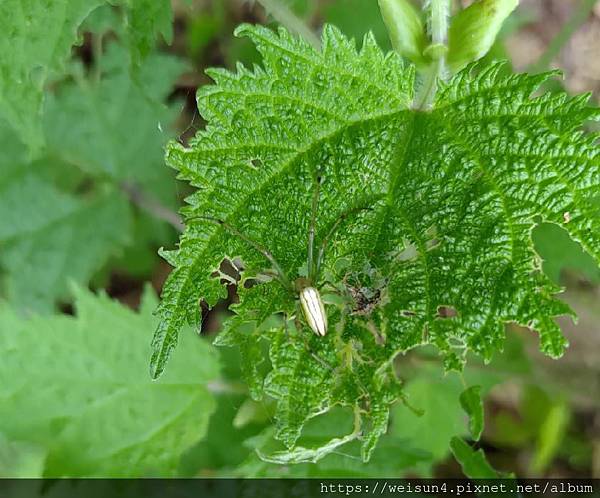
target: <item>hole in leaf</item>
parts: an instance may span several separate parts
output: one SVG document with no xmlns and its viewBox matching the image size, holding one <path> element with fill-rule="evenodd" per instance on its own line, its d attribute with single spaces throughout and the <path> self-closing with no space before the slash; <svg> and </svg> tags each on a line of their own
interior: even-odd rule
<svg viewBox="0 0 600 498">
<path fill-rule="evenodd" d="M 457 316 L 458 314 L 457 310 L 453 307 L 449 306 L 439 306 L 437 312 L 437 316 L 440 318 L 453 318 Z"/>
</svg>

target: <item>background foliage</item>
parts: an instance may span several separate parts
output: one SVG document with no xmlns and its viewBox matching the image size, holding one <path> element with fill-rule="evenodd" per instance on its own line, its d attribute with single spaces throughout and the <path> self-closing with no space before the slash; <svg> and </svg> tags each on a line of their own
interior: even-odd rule
<svg viewBox="0 0 600 498">
<path fill-rule="evenodd" d="M 156 254 L 158 246 L 173 248 L 181 223 L 176 213 L 189 191 L 164 164 L 163 149 L 170 138 L 186 143 L 204 125 L 195 108 L 195 89 L 209 82 L 203 71 L 208 66 L 234 67 L 238 60 L 248 65 L 261 60 L 250 43 L 231 34 L 241 21 L 275 25 L 275 19 L 310 37 L 325 21 L 337 25 L 346 35 L 360 39 L 369 29 L 383 49 L 391 48 L 375 1 L 353 0 L 265 2 L 261 5 L 235 1 L 154 2 L 49 1 L 40 16 L 41 3 L 13 0 L 0 6 L 0 52 L 0 352 L 0 476 L 168 475 L 337 476 L 461 475 L 459 463 L 482 447 L 496 469 L 526 475 L 597 475 L 600 385 L 597 380 L 600 269 L 557 225 L 541 225 L 533 234 L 547 277 L 569 289 L 563 297 L 580 315 L 579 327 L 565 326 L 572 349 L 556 364 L 540 358 L 528 332 L 511 327 L 504 353 L 485 366 L 473 357 L 462 374 L 444 373 L 439 356 L 427 348 L 398 358 L 396 368 L 403 382 L 403 402 L 392 406 L 389 427 L 366 465 L 360 461 L 360 443 L 353 442 L 313 463 L 278 465 L 264 460 L 280 449 L 273 437 L 276 405 L 271 397 L 256 401 L 248 391 L 235 348 L 215 348 L 188 329 L 165 374 L 156 384 L 146 373 L 151 337 L 157 322 L 152 313 L 157 301 L 148 283 L 160 290 L 169 268 Z M 510 20 L 489 58 L 510 56 L 519 70 L 532 63 L 545 70 L 544 59 L 562 65 L 554 43 L 577 18 L 581 20 L 561 43 L 562 57 L 596 49 L 600 27 L 591 2 L 570 2 L 570 8 L 525 3 Z M 307 423 L 298 445 L 315 448 L 353 430 L 351 413 L 341 407 Z M 544 83 L 546 90 L 594 91 L 594 69 L 571 60 L 566 65 L 566 80 Z M 226 299 L 203 319 L 204 337 L 221 330 L 226 302 L 238 299 L 231 285 Z M 481 439 L 482 415 L 478 394 L 466 386 L 481 386 L 487 420 Z M 521 52 L 534 53 L 539 42 L 538 58 L 523 62 Z M 564 21 L 543 31 L 548 15 Z M 250 353 L 258 360 L 268 354 L 257 345 Z M 478 471 L 497 472 L 479 462 Z"/>
</svg>

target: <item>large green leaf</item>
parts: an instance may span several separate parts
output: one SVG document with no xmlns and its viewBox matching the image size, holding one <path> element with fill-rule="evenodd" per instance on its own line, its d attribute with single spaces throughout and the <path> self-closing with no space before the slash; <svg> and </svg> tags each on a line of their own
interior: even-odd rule
<svg viewBox="0 0 600 498">
<path fill-rule="evenodd" d="M 243 263 L 239 302 L 220 342 L 243 347 L 256 360 L 261 340 L 270 346 L 271 372 L 253 371 L 253 383 L 278 401 L 276 434 L 292 451 L 305 422 L 337 405 L 355 407 L 361 415 L 363 458 L 368 459 L 378 435 L 385 431 L 388 408 L 401 394 L 391 364 L 397 354 L 423 344 L 434 344 L 445 358 L 446 369 L 460 369 L 469 350 L 488 360 L 503 347 L 505 323 L 516 322 L 538 331 L 542 352 L 558 358 L 567 344 L 553 318 L 571 310 L 554 296 L 560 289 L 544 275 L 530 235 L 539 220 L 562 225 L 596 261 L 600 261 L 600 163 L 594 135 L 584 135 L 578 128 L 598 111 L 587 106 L 588 96 L 570 98 L 563 94 L 531 96 L 553 74 L 505 76 L 500 65 L 469 67 L 441 88 L 431 112 L 413 111 L 414 68 L 404 65 L 396 54 L 384 55 L 369 35 L 360 51 L 333 27 L 325 26 L 321 52 L 281 29 L 276 33 L 262 27 L 241 26 L 236 34 L 250 37 L 263 56 L 263 68 L 210 71 L 216 85 L 202 88 L 198 94 L 199 110 L 209 124 L 186 147 L 172 142 L 166 160 L 199 191 L 188 200 L 186 231 L 177 250 L 163 254 L 174 268 L 165 286 L 159 311 L 162 319 L 155 335 L 152 374 L 159 377 L 177 340 L 178 331 L 186 322 L 199 323 L 199 301 L 214 305 L 226 293 L 218 272 L 223 258 L 239 258 Z M 328 306 L 329 334 L 324 339 L 314 335 L 296 312 L 295 296 L 274 279 L 264 278 L 271 265 L 255 246 L 259 243 L 271 253 L 292 282 L 305 271 L 314 192 L 320 188 L 315 234 L 318 245 L 336 228 L 325 252 L 324 270 L 315 285 L 332 281 L 351 303 Z M 276 323 L 261 332 L 260 325 L 273 314 L 297 315 L 297 323 Z M 379 296 L 365 308 L 360 307 L 366 295 Z"/>
<path fill-rule="evenodd" d="M 149 334 L 155 325 L 152 309 L 156 304 L 156 296 L 146 291 L 139 314 L 101 295 L 97 297 L 85 290 L 76 290 L 76 316 L 61 316 L 21 318 L 6 304 L 0 305 L 0 379 L 0 431 L 12 440 L 35 444 L 48 451 L 45 476 L 153 476 L 170 475 L 176 470 L 181 454 L 204 436 L 215 404 L 206 384 L 219 376 L 218 362 L 212 348 L 188 329 L 184 336 L 185 346 L 174 358 L 173 367 L 163 380 L 155 383 L 148 378 L 146 363 L 149 352 Z"/>
</svg>

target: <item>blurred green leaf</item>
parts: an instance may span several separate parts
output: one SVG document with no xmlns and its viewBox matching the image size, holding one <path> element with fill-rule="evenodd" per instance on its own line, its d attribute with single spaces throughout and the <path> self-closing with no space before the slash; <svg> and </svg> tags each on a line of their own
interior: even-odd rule
<svg viewBox="0 0 600 498">
<path fill-rule="evenodd" d="M 19 135 L 32 151 L 38 152 L 44 142 L 40 121 L 44 96 L 44 86 L 49 76 L 63 71 L 73 45 L 79 41 L 78 28 L 90 13 L 97 7 L 104 4 L 106 0 L 50 0 L 43 2 L 32 0 L 5 0 L 0 5 L 0 31 L 5 35 L 0 38 L 0 115 Z M 154 47 L 156 34 L 161 33 L 168 44 L 172 38 L 172 13 L 170 0 L 116 0 L 112 3 L 123 5 L 127 15 L 127 34 L 132 60 L 138 66 Z"/>
<path fill-rule="evenodd" d="M 36 152 L 43 144 L 43 138 L 40 122 L 44 85 L 49 75 L 61 71 L 71 52 L 71 46 L 78 41 L 77 28 L 90 12 L 105 0 L 50 0 L 42 2 L 37 0 L 3 0 L 0 4 L 0 81 L 0 119 L 4 118 L 26 145 Z"/>
<path fill-rule="evenodd" d="M 166 106 L 165 102 L 185 64 L 179 59 L 156 53 L 150 54 L 139 68 L 136 81 L 132 79 L 128 66 L 127 50 L 115 43 L 110 43 L 91 74 L 86 77 L 78 76 L 75 81 L 60 85 L 54 94 L 49 97 L 44 122 L 50 154 L 59 158 L 90 176 L 92 181 L 109 183 L 122 197 L 144 196 L 158 205 L 175 212 L 178 206 L 177 187 L 173 174 L 163 163 L 163 148 L 166 141 L 173 136 L 172 126 L 178 111 L 175 105 Z M 174 232 L 163 220 L 157 220 L 145 213 L 128 213 L 133 220 L 130 246 L 116 266 L 127 268 L 130 273 L 140 275 L 149 274 L 157 261 L 156 248 L 173 240 Z"/>
<path fill-rule="evenodd" d="M 579 244 L 571 239 L 565 229 L 556 224 L 544 223 L 535 228 L 532 235 L 536 250 L 539 254 L 543 261 L 543 270 L 551 279 L 557 283 L 561 283 L 561 272 L 566 269 L 573 270 L 580 272 L 593 282 L 600 282 L 600 269 L 591 256 L 585 252 Z"/>
<path fill-rule="evenodd" d="M 241 374 L 240 369 L 241 362 L 238 351 L 232 348 L 217 348 L 222 366 L 220 382 L 224 388 L 217 399 L 217 406 L 214 414 L 210 419 L 209 426 L 206 437 L 182 455 L 180 470 L 180 474 L 184 476 L 210 476 L 229 477 L 237 475 L 236 469 L 250 454 L 254 454 L 254 449 L 248 448 L 245 441 L 255 436 L 272 422 L 272 408 L 270 403 L 266 402 L 257 403 L 263 413 L 241 426 L 236 426 L 235 421 L 241 407 L 248 401 L 245 385 L 240 381 Z"/>
<path fill-rule="evenodd" d="M 111 31 L 118 33 L 120 39 L 124 35 L 123 17 L 119 11 L 119 9 L 109 4 L 105 4 L 100 6 L 90 13 L 90 15 L 85 19 L 80 28 L 81 32 L 89 32 L 95 34 L 104 34 Z"/>
<path fill-rule="evenodd" d="M 529 465 L 531 475 L 541 475 L 557 456 L 561 450 L 562 443 L 566 436 L 570 415 L 570 407 L 566 401 L 561 395 L 551 394 L 537 385 L 526 385 L 520 399 L 518 418 L 511 411 L 501 411 L 495 415 L 493 422 L 494 430 L 490 433 L 492 442 L 499 447 L 506 446 L 519 448 L 534 447 L 533 455 Z"/>
<path fill-rule="evenodd" d="M 401 404 L 395 406 L 392 413 L 391 432 L 396 437 L 405 441 L 410 446 L 428 452 L 431 456 L 431 462 L 443 460 L 449 453 L 449 444 L 453 436 L 465 436 L 467 432 L 464 420 L 464 414 L 459 401 L 462 385 L 456 375 L 452 374 L 444 376 L 439 372 L 429 374 L 426 370 L 405 385 L 406 396 L 411 406 L 423 412 L 421 416 Z M 421 472 L 428 473 L 428 468 L 424 467 Z"/>
<path fill-rule="evenodd" d="M 538 433 L 535 451 L 533 458 L 530 465 L 531 471 L 537 475 L 541 475 L 553 461 L 559 450 L 567 429 L 570 418 L 570 408 L 564 399 L 558 399 L 552 401 L 550 408 L 546 412 L 542 423 L 538 428 Z"/>
<path fill-rule="evenodd" d="M 188 52 L 192 58 L 198 56 L 207 45 L 221 34 L 228 31 L 226 14 L 223 1 L 219 0 L 211 3 L 210 10 L 202 10 L 200 13 L 190 16 L 189 23 L 185 34 L 187 47 Z"/>
<path fill-rule="evenodd" d="M 158 34 L 162 35 L 164 41 L 168 44 L 172 43 L 173 33 L 173 15 L 171 7 L 171 0 L 121 0 L 125 3 L 127 15 L 127 30 L 132 60 L 134 64 L 139 65 L 155 46 L 155 39 Z"/>
<path fill-rule="evenodd" d="M 131 219 L 127 202 L 120 196 L 112 192 L 101 193 L 89 198 L 75 196 L 54 186 L 39 175 L 35 168 L 26 166 L 19 173 L 0 180 L 0 243 L 2 247 L 0 263 L 4 271 L 3 284 L 5 296 L 21 310 L 50 312 L 56 300 L 67 298 L 69 279 L 85 284 L 121 246 L 129 242 Z"/>
<path fill-rule="evenodd" d="M 529 443 L 532 437 L 532 428 L 525 424 L 522 420 L 518 420 L 513 414 L 503 410 L 497 413 L 494 417 L 493 422 L 494 432 L 490 435 L 490 439 L 496 446 L 503 447 L 522 447 Z"/>
<path fill-rule="evenodd" d="M 0 430 L 10 439 L 28 441 L 49 451 L 44 476 L 166 476 L 175 473 L 181 453 L 204 437 L 215 403 L 205 384 L 219 376 L 218 359 L 211 347 L 188 329 L 184 335 L 185 346 L 175 357 L 173 367 L 161 382 L 151 382 L 147 368 L 150 335 L 157 322 L 151 313 L 156 304 L 156 295 L 146 291 L 138 314 L 103 295 L 96 296 L 87 291 L 76 289 L 76 316 L 59 316 L 22 318 L 6 304 L 0 304 L 0 377 L 4 379 L 0 387 Z"/>
<path fill-rule="evenodd" d="M 263 7 L 266 13 L 275 21 L 288 30 L 298 35 L 316 49 L 320 49 L 320 39 L 314 32 L 312 28 L 297 12 L 302 6 L 308 7 L 308 3 L 303 0 L 257 0 L 259 4 Z"/>
<path fill-rule="evenodd" d="M 184 63 L 177 58 L 156 53 L 151 54 L 140 68 L 138 81 L 132 80 L 127 65 L 127 51 L 116 43 L 110 43 L 91 74 L 86 77 L 79 76 L 73 81 L 59 86 L 54 95 L 49 96 L 44 121 L 44 126 L 51 154 L 58 156 L 94 177 L 107 178 L 114 182 L 127 182 L 142 187 L 162 201 L 173 204 L 175 187 L 173 176 L 163 163 L 163 146 L 172 135 L 171 127 L 177 114 L 177 107 L 167 106 L 165 102 L 177 78 L 185 68 Z"/>
<path fill-rule="evenodd" d="M 13 441 L 9 440 L 0 432 L 0 478 L 39 478 L 43 476 L 44 463 L 46 456 L 46 451 L 38 445 L 21 441 Z"/>
<path fill-rule="evenodd" d="M 271 421 L 267 419 L 264 424 L 248 424 L 243 427 L 234 427 L 234 418 L 244 397 L 240 394 L 222 393 L 217 400 L 218 404 L 215 413 L 210 419 L 206 437 L 183 454 L 180 467 L 180 474 L 184 476 L 194 476 L 198 475 L 209 476 L 230 477 L 234 475 L 235 470 L 253 451 L 245 446 L 244 442 L 262 429 Z"/>
<path fill-rule="evenodd" d="M 475 450 L 459 437 L 453 437 L 450 444 L 453 455 L 460 464 L 465 475 L 470 478 L 475 479 L 496 479 L 501 476 L 494 470 L 488 462 L 482 449 Z"/>
<path fill-rule="evenodd" d="M 391 49 L 391 43 L 376 0 L 336 0 L 327 3 L 323 9 L 324 18 L 326 22 L 336 25 L 345 34 L 349 37 L 361 42 L 366 33 L 372 32 L 378 44 L 383 50 L 387 50 Z"/>
<path fill-rule="evenodd" d="M 483 431 L 484 421 L 484 415 L 483 404 L 481 396 L 481 386 L 471 386 L 460 394 L 460 404 L 469 417 L 469 429 L 473 440 L 478 441 L 480 438 Z"/>
</svg>

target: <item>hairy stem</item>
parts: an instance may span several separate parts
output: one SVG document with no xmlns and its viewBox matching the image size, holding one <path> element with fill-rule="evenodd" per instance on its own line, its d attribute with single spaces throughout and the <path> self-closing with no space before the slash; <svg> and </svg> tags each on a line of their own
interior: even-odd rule
<svg viewBox="0 0 600 498">
<path fill-rule="evenodd" d="M 446 65 L 446 51 L 449 26 L 450 6 L 450 0 L 429 0 L 426 9 L 428 17 L 428 26 L 431 39 L 431 44 L 429 48 L 429 54 L 433 60 L 422 74 L 422 84 L 415 98 L 414 108 L 418 109 L 425 109 L 431 106 L 435 98 L 437 90 L 437 83 L 438 79 L 445 79 L 447 74 Z"/>
<path fill-rule="evenodd" d="M 448 0 L 430 0 L 429 13 L 430 17 L 430 21 L 429 23 L 431 40 L 433 44 L 437 44 L 446 45 L 449 25 L 450 4 Z"/>
<path fill-rule="evenodd" d="M 415 97 L 414 108 L 420 110 L 425 109 L 431 105 L 435 97 L 437 90 L 437 81 L 440 76 L 441 67 L 440 66 L 440 61 L 433 61 L 421 75 L 422 79 L 421 86 Z"/>
</svg>

